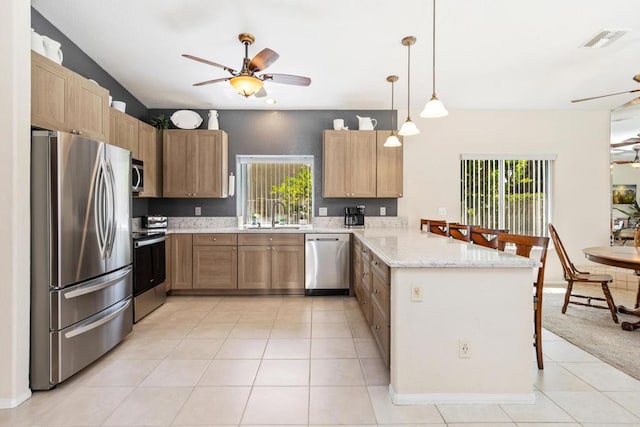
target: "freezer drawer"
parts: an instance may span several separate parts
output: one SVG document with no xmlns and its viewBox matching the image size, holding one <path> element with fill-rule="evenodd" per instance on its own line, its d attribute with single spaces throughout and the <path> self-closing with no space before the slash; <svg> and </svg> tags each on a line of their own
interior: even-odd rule
<svg viewBox="0 0 640 427">
<path fill-rule="evenodd" d="M 132 267 L 128 266 L 122 269 L 77 285 L 50 292 L 51 304 L 51 310 L 50 329 L 55 331 L 63 329 L 91 316 L 132 295 Z"/>
<path fill-rule="evenodd" d="M 305 263 L 305 294 L 337 293 L 344 294 L 348 293 L 350 286 L 349 272 L 350 258 L 350 234 L 306 234 Z"/>
<path fill-rule="evenodd" d="M 50 384 L 56 384 L 62 382 L 97 359 L 120 342 L 132 330 L 133 320 L 133 307 L 132 298 L 130 297 L 83 321 L 63 330 L 51 332 L 50 336 L 51 342 L 51 355 Z"/>
</svg>

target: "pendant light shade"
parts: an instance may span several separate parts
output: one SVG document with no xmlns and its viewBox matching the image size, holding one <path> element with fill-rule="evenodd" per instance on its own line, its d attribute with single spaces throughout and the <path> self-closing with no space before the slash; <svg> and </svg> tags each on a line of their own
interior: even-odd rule
<svg viewBox="0 0 640 427">
<path fill-rule="evenodd" d="M 441 101 L 440 101 L 436 95 L 435 80 L 436 82 L 435 71 L 435 56 L 436 58 L 435 49 L 436 44 L 435 41 L 436 33 L 435 28 L 436 18 L 436 0 L 433 0 L 433 35 L 432 39 L 433 43 L 432 50 L 432 84 L 433 90 L 431 99 L 428 101 L 420 115 L 422 118 L 437 118 L 447 116 L 448 112 Z"/>
<path fill-rule="evenodd" d="M 394 75 L 391 75 L 386 78 L 387 81 L 391 83 L 392 88 L 391 95 L 391 128 L 392 128 L 390 136 L 385 140 L 384 147 L 398 147 L 402 145 L 400 141 L 395 134 L 396 130 L 395 120 L 394 103 L 394 83 L 398 80 L 398 76 Z"/>
<path fill-rule="evenodd" d="M 398 135 L 407 136 L 415 135 L 420 132 L 416 125 L 411 121 L 410 114 L 410 48 L 416 41 L 416 37 L 412 36 L 407 36 L 402 39 L 402 44 L 408 48 L 408 74 L 407 72 L 408 80 L 407 109 L 407 117 L 400 130 Z"/>
</svg>

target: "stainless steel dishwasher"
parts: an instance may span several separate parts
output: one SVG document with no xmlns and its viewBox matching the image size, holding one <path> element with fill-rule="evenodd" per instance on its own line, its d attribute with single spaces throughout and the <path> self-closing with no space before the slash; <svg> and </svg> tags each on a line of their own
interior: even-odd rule
<svg viewBox="0 0 640 427">
<path fill-rule="evenodd" d="M 346 233 L 338 234 L 306 234 L 305 269 L 305 295 L 326 295 L 333 294 L 348 295 L 350 284 L 349 274 L 350 270 L 350 235 Z"/>
</svg>

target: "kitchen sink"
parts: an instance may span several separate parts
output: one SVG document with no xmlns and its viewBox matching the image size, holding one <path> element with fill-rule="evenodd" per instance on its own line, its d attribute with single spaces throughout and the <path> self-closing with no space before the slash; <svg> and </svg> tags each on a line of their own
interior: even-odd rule
<svg viewBox="0 0 640 427">
<path fill-rule="evenodd" d="M 259 230 L 263 229 L 265 230 L 286 229 L 300 229 L 301 225 L 297 224 L 293 224 L 275 225 L 275 227 L 273 227 L 269 224 L 270 225 L 261 225 L 261 226 L 250 224 L 252 225 L 245 225 L 244 228 L 247 229 L 252 229 Z"/>
</svg>

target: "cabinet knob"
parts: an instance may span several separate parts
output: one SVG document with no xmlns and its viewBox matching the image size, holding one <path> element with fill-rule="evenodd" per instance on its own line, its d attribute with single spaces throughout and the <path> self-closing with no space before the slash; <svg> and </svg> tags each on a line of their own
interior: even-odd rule
<svg viewBox="0 0 640 427">
<path fill-rule="evenodd" d="M 270 241 L 272 241 L 274 239 L 270 237 L 269 240 Z"/>
<path fill-rule="evenodd" d="M 213 240 L 214 241 L 216 241 L 218 239 L 214 237 Z"/>
<path fill-rule="evenodd" d="M 374 325 L 374 327 L 377 331 L 378 330 L 381 328 L 377 325 Z"/>
<path fill-rule="evenodd" d="M 232 251 L 233 249 L 235 252 L 236 248 L 237 247 L 233 247 Z"/>
<path fill-rule="evenodd" d="M 71 132 L 73 134 L 77 135 L 81 135 L 82 133 L 82 132 L 76 129 L 72 129 Z"/>
<path fill-rule="evenodd" d="M 402 197 L 403 194 L 401 193 L 399 193 L 398 196 Z"/>
</svg>

